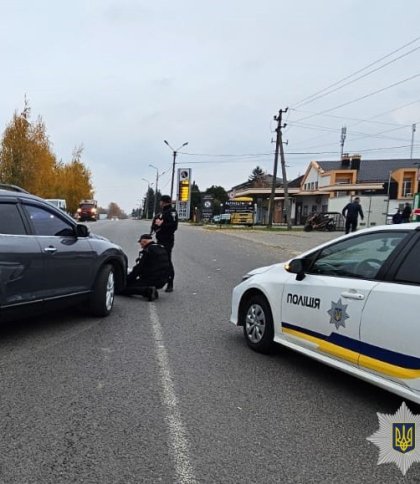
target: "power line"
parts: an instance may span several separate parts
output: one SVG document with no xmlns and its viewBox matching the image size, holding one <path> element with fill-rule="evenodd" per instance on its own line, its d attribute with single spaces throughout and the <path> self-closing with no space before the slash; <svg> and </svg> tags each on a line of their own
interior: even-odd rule
<svg viewBox="0 0 420 484">
<path fill-rule="evenodd" d="M 361 149 L 353 150 L 358 153 L 362 153 L 378 151 L 393 150 L 406 148 L 411 146 L 411 144 L 409 145 L 405 145 L 388 147 L 374 148 L 365 149 Z M 290 155 L 325 155 L 327 154 L 336 155 L 338 154 L 338 150 L 334 150 L 336 151 L 329 151 L 307 152 L 285 152 L 285 154 Z M 415 147 L 419 147 L 420 145 L 412 145 Z"/>
<path fill-rule="evenodd" d="M 326 117 L 340 120 L 349 121 L 354 121 L 362 123 L 363 122 L 369 122 L 375 124 L 380 124 L 390 126 L 399 126 L 399 123 L 393 123 L 382 121 L 373 121 L 374 118 L 393 112 L 413 104 L 420 102 L 420 99 L 411 102 L 388 111 L 382 112 L 371 117 L 366 119 L 360 118 L 356 118 L 347 116 L 343 116 L 331 114 L 323 114 L 319 116 Z M 305 114 L 313 114 L 315 117 L 319 114 L 312 111 L 296 109 L 292 109 L 292 111 Z M 295 124 L 294 122 L 290 122 L 289 125 Z"/>
<path fill-rule="evenodd" d="M 266 153 L 260 153 L 240 154 L 219 154 L 199 153 L 190 153 L 178 152 L 185 155 L 194 156 L 202 156 L 223 157 L 254 157 L 272 155 L 273 153 L 274 152 Z"/>
<path fill-rule="evenodd" d="M 298 106 L 302 104 L 308 100 L 336 86 L 369 68 L 389 57 L 396 53 L 420 40 L 420 37 L 418 37 L 413 40 L 405 44 L 397 49 L 382 57 L 362 68 L 345 77 L 322 89 L 309 96 L 308 96 L 294 104 L 293 106 Z"/>
<path fill-rule="evenodd" d="M 325 93 L 315 97 L 305 102 L 300 103 L 298 106 L 302 106 L 313 102 L 317 100 L 333 93 L 355 82 L 368 76 L 373 73 L 378 71 L 415 51 L 420 49 L 420 47 L 416 47 L 410 51 L 376 68 L 352 80 L 347 82 L 340 86 Z"/>
<path fill-rule="evenodd" d="M 297 120 L 294 122 L 299 122 L 317 116 L 324 114 L 343 107 L 354 103 L 380 93 L 397 86 L 414 79 L 420 77 L 420 73 L 417 74 L 391 84 L 375 91 L 369 93 L 360 97 L 325 110 L 311 115 Z"/>
<path fill-rule="evenodd" d="M 366 119 L 356 118 L 331 114 L 325 114 L 320 116 L 324 117 L 347 121 L 355 121 L 355 123 L 347 126 L 348 130 L 359 124 L 364 123 L 370 123 L 388 126 L 404 127 L 409 126 L 405 124 L 384 122 L 382 121 L 374 121 L 375 118 L 400 110 L 412 105 L 420 102 L 420 98 L 415 100 L 398 106 L 391 109 L 374 115 Z M 318 136 L 314 137 L 311 137 L 303 140 L 299 143 L 306 143 L 319 138 Z M 305 110 L 295 109 L 294 111 L 306 114 L 317 114 L 310 111 Z M 295 124 L 299 126 L 297 122 L 292 122 L 288 125 L 294 126 Z M 330 143 L 327 145 L 331 145 L 334 143 Z M 320 146 L 326 146 L 324 144 Z"/>
</svg>

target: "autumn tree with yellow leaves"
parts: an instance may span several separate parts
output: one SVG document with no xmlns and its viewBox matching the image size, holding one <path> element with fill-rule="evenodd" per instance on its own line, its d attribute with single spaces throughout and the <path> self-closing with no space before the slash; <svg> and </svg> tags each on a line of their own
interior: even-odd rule
<svg viewBox="0 0 420 484">
<path fill-rule="evenodd" d="M 81 199 L 93 198 L 93 189 L 90 170 L 84 165 L 81 159 L 83 148 L 82 146 L 75 148 L 71 161 L 67 163 L 57 160 L 46 132 L 46 126 L 40 116 L 34 123 L 30 119 L 31 110 L 28 102 L 25 97 L 24 109 L 22 113 L 15 112 L 12 119 L 4 131 L 0 145 L 0 182 L 19 186 L 29 192 L 44 198 L 59 198 L 66 199 L 67 205 L 70 212 L 75 212 Z"/>
</svg>

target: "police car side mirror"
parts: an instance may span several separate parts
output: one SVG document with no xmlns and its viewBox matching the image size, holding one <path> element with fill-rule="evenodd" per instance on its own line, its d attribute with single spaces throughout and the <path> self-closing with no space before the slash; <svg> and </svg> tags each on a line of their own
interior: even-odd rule
<svg viewBox="0 0 420 484">
<path fill-rule="evenodd" d="M 286 264 L 285 268 L 288 272 L 296 274 L 296 280 L 303 280 L 305 276 L 305 268 L 304 261 L 301 259 L 294 259 L 292 260 Z"/>
</svg>

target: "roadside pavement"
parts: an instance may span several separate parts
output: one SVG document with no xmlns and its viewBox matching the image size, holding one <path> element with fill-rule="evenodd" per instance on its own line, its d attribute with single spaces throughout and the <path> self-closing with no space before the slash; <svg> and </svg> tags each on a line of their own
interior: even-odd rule
<svg viewBox="0 0 420 484">
<path fill-rule="evenodd" d="M 262 229 L 246 229 L 240 228 L 236 229 L 222 228 L 203 226 L 202 230 L 210 230 L 214 233 L 234 237 L 252 242 L 275 249 L 278 249 L 287 253 L 292 257 L 323 243 L 341 236 L 345 233 L 341 231 L 333 232 L 320 232 L 316 231 L 308 232 L 293 230 L 289 231 L 285 230 L 273 231 Z"/>
</svg>

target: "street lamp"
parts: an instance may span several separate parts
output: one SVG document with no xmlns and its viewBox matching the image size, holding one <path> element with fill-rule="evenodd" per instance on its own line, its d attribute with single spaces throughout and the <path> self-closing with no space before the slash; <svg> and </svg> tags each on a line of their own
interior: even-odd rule
<svg viewBox="0 0 420 484">
<path fill-rule="evenodd" d="M 173 198 L 173 194 L 174 178 L 175 168 L 177 152 L 182 148 L 187 145 L 188 145 L 188 142 L 183 143 L 180 147 L 175 150 L 172 147 L 168 142 L 167 140 L 164 140 L 164 143 L 172 150 L 173 154 L 172 176 L 171 181 L 171 193 L 170 191 L 171 201 Z"/>
<path fill-rule="evenodd" d="M 146 196 L 144 212 L 145 214 L 145 219 L 149 218 L 148 217 L 149 209 L 149 199 L 150 187 L 154 184 L 148 180 L 144 178 L 141 179 L 145 181 L 149 184 L 148 185 Z"/>
<path fill-rule="evenodd" d="M 157 167 L 152 164 L 149 164 L 149 166 L 155 169 L 156 169 L 156 175 L 155 194 L 154 201 L 153 218 L 156 214 L 157 206 L 157 201 L 158 185 L 159 177 L 163 175 L 167 171 L 161 172 L 159 175 L 159 171 Z"/>
</svg>

